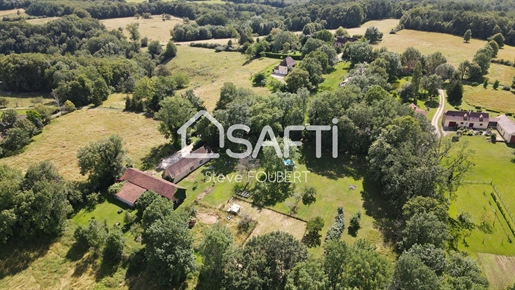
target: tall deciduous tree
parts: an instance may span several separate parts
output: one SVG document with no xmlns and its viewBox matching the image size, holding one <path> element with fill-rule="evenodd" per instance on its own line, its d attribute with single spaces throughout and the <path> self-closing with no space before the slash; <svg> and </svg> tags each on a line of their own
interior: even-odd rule
<svg viewBox="0 0 515 290">
<path fill-rule="evenodd" d="M 200 280 L 207 289 L 220 289 L 224 274 L 223 269 L 224 269 L 223 265 L 226 263 L 231 263 L 232 261 L 227 260 L 228 253 L 233 245 L 233 236 L 231 232 L 227 227 L 217 224 L 207 232 L 200 247 L 200 251 L 203 257 L 203 264 L 200 275 Z"/>
<path fill-rule="evenodd" d="M 463 85 L 461 81 L 462 80 L 452 80 L 448 85 L 446 90 L 447 92 L 447 96 L 448 102 L 452 105 L 460 105 L 463 97 Z"/>
<path fill-rule="evenodd" d="M 370 43 L 376 43 L 380 40 L 382 39 L 383 35 L 382 31 L 381 33 L 378 28 L 374 26 L 372 26 L 367 28 L 364 36 L 366 39 L 370 41 Z"/>
<path fill-rule="evenodd" d="M 412 83 L 415 96 L 418 97 L 421 84 L 422 76 L 422 66 L 421 62 L 417 62 L 414 68 L 413 76 L 411 82 Z"/>
<path fill-rule="evenodd" d="M 88 145 L 80 149 L 77 154 L 79 168 L 82 175 L 90 174 L 88 178 L 91 184 L 95 187 L 107 186 L 113 183 L 122 173 L 125 167 L 130 164 L 130 160 L 126 156 L 126 152 L 123 148 L 123 139 L 117 135 L 113 135 L 108 138 L 100 140 L 96 142 L 92 142 Z"/>
<path fill-rule="evenodd" d="M 310 82 L 310 76 L 309 72 L 301 68 L 295 68 L 286 76 L 285 80 L 289 91 L 294 93 L 298 90 L 305 87 L 307 88 L 311 88 L 312 84 Z"/>
<path fill-rule="evenodd" d="M 195 257 L 193 254 L 193 239 L 187 225 L 187 221 L 184 215 L 180 215 L 176 213 L 173 213 L 153 222 L 145 232 L 145 242 L 146 240 L 145 254 L 147 261 L 147 269 L 156 279 L 159 284 L 165 286 L 177 285 L 186 279 L 187 274 L 195 270 Z"/>
<path fill-rule="evenodd" d="M 175 97 L 166 98 L 162 101 L 160 103 L 161 108 L 155 116 L 160 120 L 159 130 L 166 138 L 170 138 L 172 144 L 179 144 L 180 140 L 180 137 L 177 131 L 180 127 L 192 117 L 193 117 L 196 111 L 192 104 L 188 100 L 182 97 L 179 96 Z"/>
<path fill-rule="evenodd" d="M 430 290 L 439 289 L 440 280 L 434 271 L 423 263 L 419 258 L 409 254 L 403 254 L 396 263 L 392 285 L 392 289 L 408 290 L 409 289 Z"/>
<path fill-rule="evenodd" d="M 470 40 L 472 35 L 472 33 L 471 29 L 468 29 L 464 34 L 464 40 L 467 44 Z"/>
</svg>

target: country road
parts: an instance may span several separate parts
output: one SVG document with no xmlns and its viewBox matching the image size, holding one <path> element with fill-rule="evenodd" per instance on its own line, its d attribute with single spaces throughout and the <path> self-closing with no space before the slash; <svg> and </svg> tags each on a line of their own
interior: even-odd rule
<svg viewBox="0 0 515 290">
<path fill-rule="evenodd" d="M 442 134 L 442 132 L 439 123 L 440 116 L 441 116 L 444 110 L 444 107 L 445 97 L 443 89 L 440 89 L 438 90 L 439 94 L 439 106 L 436 113 L 435 114 L 432 119 L 431 124 L 435 127 L 436 131 L 438 137 L 441 138 Z"/>
</svg>

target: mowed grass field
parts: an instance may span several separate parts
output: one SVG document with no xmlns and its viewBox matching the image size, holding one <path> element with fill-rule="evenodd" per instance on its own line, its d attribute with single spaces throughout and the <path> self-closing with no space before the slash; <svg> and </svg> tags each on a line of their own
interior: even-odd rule
<svg viewBox="0 0 515 290">
<path fill-rule="evenodd" d="M 471 214 L 476 225 L 486 224 L 491 230 L 479 227 L 471 231 L 471 235 L 465 239 L 466 243 L 460 243 L 460 249 L 472 253 L 488 253 L 515 256 L 515 243 L 509 243 L 508 238 L 515 242 L 515 237 L 510 231 L 506 222 L 490 194 L 493 190 L 491 183 L 496 186 L 499 195 L 508 211 L 515 217 L 515 201 L 513 197 L 515 193 L 515 165 L 513 161 L 515 148 L 509 147 L 503 142 L 489 143 L 484 136 L 462 136 L 459 142 L 468 142 L 468 148 L 475 152 L 470 159 L 473 164 L 471 169 L 464 178 L 467 182 L 456 192 L 456 199 L 451 203 L 450 216 L 456 219 L 460 213 L 467 212 Z"/>
<path fill-rule="evenodd" d="M 280 61 L 279 59 L 263 58 L 253 60 L 249 63 L 246 63 L 246 56 L 237 52 L 215 52 L 215 50 L 179 45 L 178 48 L 177 56 L 168 62 L 167 67 L 173 72 L 182 72 L 188 75 L 190 82 L 188 89 L 193 89 L 198 96 L 203 99 L 208 110 L 212 110 L 218 100 L 221 88 L 225 82 L 232 82 L 238 87 L 251 88 L 258 94 L 269 94 L 268 88 L 259 87 L 253 88 L 251 79 L 253 75 Z"/>
<path fill-rule="evenodd" d="M 515 113 L 515 94 L 509 91 L 505 91 L 501 89 L 495 90 L 489 85 L 486 89 L 481 85 L 479 85 L 474 87 L 466 85 L 464 87 L 464 95 L 463 100 L 471 106 L 480 106 L 483 108 L 491 109 L 497 111 L 507 113 L 505 112 L 510 112 Z"/>
<path fill-rule="evenodd" d="M 151 40 L 157 40 L 163 43 L 168 42 L 171 38 L 170 32 L 176 24 L 184 22 L 181 18 L 173 17 L 169 20 L 163 21 L 161 15 L 153 15 L 151 19 L 143 19 L 141 16 L 138 20 L 134 17 L 117 18 L 100 20 L 101 24 L 102 22 L 108 30 L 117 29 L 120 27 L 123 27 L 125 36 L 129 37 L 129 32 L 125 29 L 128 24 L 135 23 L 139 24 L 139 31 L 142 38 L 146 36 Z"/>
<path fill-rule="evenodd" d="M 137 168 L 141 163 L 141 159 L 147 155 L 152 148 L 168 142 L 157 130 L 158 122 L 154 120 L 147 118 L 140 114 L 124 113 L 114 110 L 100 108 L 92 109 L 86 108 L 81 110 L 68 114 L 54 120 L 46 126 L 41 134 L 35 137 L 33 142 L 24 148 L 23 152 L 17 155 L 0 159 L 1 163 L 23 170 L 27 169 L 30 164 L 45 160 L 50 160 L 56 165 L 60 173 L 67 179 L 78 180 L 85 179 L 80 174 L 77 164 L 77 151 L 91 142 L 117 134 L 122 137 L 129 156 Z"/>
</svg>

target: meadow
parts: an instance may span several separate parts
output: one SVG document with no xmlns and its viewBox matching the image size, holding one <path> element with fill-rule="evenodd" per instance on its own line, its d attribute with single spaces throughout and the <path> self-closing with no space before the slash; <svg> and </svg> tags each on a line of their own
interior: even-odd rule
<svg viewBox="0 0 515 290">
<path fill-rule="evenodd" d="M 150 41 L 157 40 L 164 44 L 171 40 L 170 32 L 176 24 L 184 22 L 181 18 L 173 17 L 169 20 L 163 21 L 161 15 L 154 15 L 149 19 L 143 19 L 141 16 L 138 20 L 134 17 L 115 18 L 100 20 L 101 23 L 109 30 L 117 29 L 121 27 L 124 29 L 124 34 L 129 38 L 129 32 L 125 29 L 128 24 L 135 23 L 139 24 L 139 31 L 142 37 L 148 37 Z"/>
<path fill-rule="evenodd" d="M 68 179 L 77 180 L 83 180 L 77 164 L 77 151 L 91 142 L 117 134 L 123 139 L 129 156 L 136 166 L 142 165 L 142 159 L 150 152 L 151 148 L 161 145 L 167 141 L 157 129 L 158 122 L 140 114 L 128 113 L 102 108 L 85 108 L 55 119 L 46 126 L 41 134 L 34 137 L 34 141 L 24 148 L 22 153 L 17 155 L 0 159 L 0 163 L 6 164 L 21 170 L 27 169 L 30 164 L 45 160 L 50 160 L 55 164 L 61 175 Z"/>
<path fill-rule="evenodd" d="M 515 113 L 515 94 L 509 91 L 505 91 L 501 89 L 495 90 L 490 86 L 485 89 L 482 85 L 473 87 L 471 86 L 464 86 L 464 100 L 468 105 L 473 106 L 480 106 L 484 108 L 506 113 L 507 112 Z"/>
<path fill-rule="evenodd" d="M 258 94 L 265 95 L 269 93 L 268 89 L 261 87 L 252 87 L 252 76 L 272 65 L 281 62 L 277 59 L 265 58 L 254 59 L 248 63 L 245 55 L 237 52 L 215 52 L 215 50 L 179 45 L 176 57 L 169 61 L 166 65 L 172 72 L 182 72 L 189 76 L 190 82 L 188 89 L 193 89 L 198 96 L 203 99 L 208 110 L 212 110 L 218 100 L 221 88 L 225 82 L 232 82 L 238 87 L 250 88 Z"/>
</svg>

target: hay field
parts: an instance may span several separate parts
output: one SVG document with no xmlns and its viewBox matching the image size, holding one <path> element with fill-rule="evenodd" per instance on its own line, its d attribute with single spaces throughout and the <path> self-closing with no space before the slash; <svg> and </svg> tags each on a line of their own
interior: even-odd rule
<svg viewBox="0 0 515 290">
<path fill-rule="evenodd" d="M 257 94 L 269 94 L 268 89 L 260 87 L 258 88 L 253 88 L 251 78 L 255 74 L 280 61 L 277 59 L 266 58 L 256 59 L 245 65 L 246 60 L 245 55 L 237 52 L 221 52 L 217 53 L 211 49 L 197 48 L 179 45 L 177 56 L 167 63 L 167 67 L 173 72 L 182 72 L 188 75 L 190 79 L 190 86 L 186 89 L 193 89 L 198 96 L 204 100 L 208 110 L 212 110 L 218 100 L 221 88 L 225 82 L 232 82 L 238 87 L 252 88 Z"/>
<path fill-rule="evenodd" d="M 173 17 L 169 20 L 163 21 L 160 15 L 153 15 L 153 18 L 149 19 L 145 19 L 141 18 L 137 19 L 134 17 L 117 18 L 100 20 L 101 24 L 102 22 L 108 30 L 117 29 L 120 27 L 124 28 L 124 34 L 129 37 L 128 31 L 125 29 L 128 24 L 133 23 L 139 23 L 139 31 L 142 37 L 147 37 L 151 40 L 157 40 L 163 43 L 167 42 L 171 39 L 170 32 L 176 24 L 184 22 L 181 18 Z"/>
<path fill-rule="evenodd" d="M 115 110 L 100 108 L 92 109 L 86 108 L 55 119 L 46 126 L 41 134 L 35 137 L 33 142 L 24 148 L 23 152 L 17 155 L 1 159 L 0 162 L 25 171 L 30 164 L 45 160 L 49 160 L 53 162 L 64 177 L 73 180 L 83 180 L 77 165 L 77 151 L 91 142 L 108 137 L 113 134 L 117 134 L 123 138 L 128 155 L 137 167 L 141 164 L 141 159 L 149 153 L 151 148 L 168 142 L 157 130 L 158 122 L 139 114 L 129 113 L 123 113 Z"/>
<path fill-rule="evenodd" d="M 496 111 L 505 112 L 510 112 L 515 113 L 515 94 L 509 91 L 505 91 L 501 89 L 495 90 L 490 85 L 486 89 L 481 85 L 479 85 L 474 87 L 470 86 L 464 86 L 464 95 L 463 99 L 471 106 L 480 106 L 484 108 L 491 109 Z"/>
</svg>

